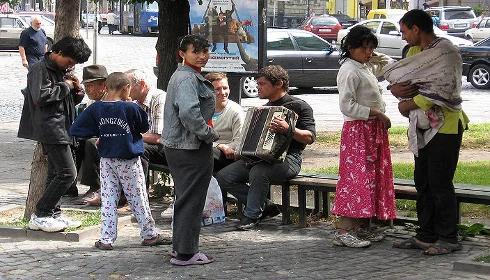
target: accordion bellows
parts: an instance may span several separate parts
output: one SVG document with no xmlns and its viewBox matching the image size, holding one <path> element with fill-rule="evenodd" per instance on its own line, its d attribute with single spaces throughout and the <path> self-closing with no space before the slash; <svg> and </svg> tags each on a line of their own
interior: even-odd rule
<svg viewBox="0 0 490 280">
<path fill-rule="evenodd" d="M 292 140 L 292 133 L 285 134 L 277 134 L 272 132 L 269 128 L 270 123 L 275 116 L 285 119 L 291 128 L 295 127 L 297 119 L 296 113 L 282 106 L 264 106 L 260 107 L 253 107 L 248 109 L 245 120 L 239 145 L 236 152 L 243 158 L 248 159 L 253 161 L 262 160 L 269 162 L 280 162 L 284 160 L 288 147 Z"/>
</svg>

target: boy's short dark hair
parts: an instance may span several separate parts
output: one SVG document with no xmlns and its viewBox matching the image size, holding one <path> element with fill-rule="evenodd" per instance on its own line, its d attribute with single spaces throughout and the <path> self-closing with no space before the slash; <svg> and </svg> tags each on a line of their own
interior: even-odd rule
<svg viewBox="0 0 490 280">
<path fill-rule="evenodd" d="M 207 74 L 206 73 L 205 78 L 211 82 L 212 82 L 224 79 L 228 79 L 227 74 L 223 72 L 211 72 Z"/>
<path fill-rule="evenodd" d="M 89 58 L 92 52 L 88 46 L 82 38 L 77 38 L 69 36 L 63 38 L 57 42 L 52 46 L 52 52 L 60 54 L 66 57 L 69 57 L 76 61 L 78 64 L 86 62 Z"/>
<path fill-rule="evenodd" d="M 118 91 L 122 90 L 125 86 L 130 85 L 130 80 L 127 74 L 126 74 L 122 72 L 113 72 L 107 77 L 106 82 L 107 89 L 110 90 Z"/>
<path fill-rule="evenodd" d="M 433 20 L 431 16 L 426 12 L 422 10 L 418 9 L 414 9 L 405 13 L 398 23 L 403 24 L 411 30 L 414 25 L 417 26 L 423 33 L 433 34 L 434 32 L 433 23 L 434 25 Z"/>
<path fill-rule="evenodd" d="M 277 85 L 281 80 L 283 82 L 282 89 L 287 92 L 289 89 L 289 79 L 287 71 L 285 69 L 278 65 L 269 65 L 259 70 L 257 77 L 258 78 L 262 77 L 266 79 L 272 83 L 273 85 Z"/>
</svg>

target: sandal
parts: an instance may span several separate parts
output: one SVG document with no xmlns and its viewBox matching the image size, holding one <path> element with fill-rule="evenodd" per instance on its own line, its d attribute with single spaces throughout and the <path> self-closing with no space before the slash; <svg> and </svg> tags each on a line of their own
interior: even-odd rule
<svg viewBox="0 0 490 280">
<path fill-rule="evenodd" d="M 102 243 L 100 240 L 95 242 L 95 247 L 101 250 L 113 250 L 113 246 L 110 244 L 108 244 Z"/>
<path fill-rule="evenodd" d="M 430 247 L 434 245 L 434 243 L 430 243 L 421 241 L 414 237 L 404 240 L 395 241 L 392 245 L 393 248 L 406 249 L 417 249 L 426 250 L 430 248 Z"/>
<path fill-rule="evenodd" d="M 458 251 L 462 249 L 462 245 L 459 243 L 451 243 L 444 241 L 438 240 L 438 241 L 424 251 L 424 254 L 427 255 L 431 256 L 442 255 L 451 253 L 455 251 Z"/>
<path fill-rule="evenodd" d="M 142 241 L 141 245 L 144 246 L 152 246 L 167 245 L 172 244 L 172 240 L 168 238 L 166 238 L 159 234 L 156 234 L 158 235 L 150 239 L 146 239 Z"/>
<path fill-rule="evenodd" d="M 208 264 L 214 262 L 214 258 L 208 256 L 203 253 L 199 252 L 193 255 L 193 257 L 186 261 L 182 260 L 178 260 L 177 258 L 171 258 L 170 262 L 172 265 L 181 266 L 197 265 L 201 265 Z"/>
</svg>

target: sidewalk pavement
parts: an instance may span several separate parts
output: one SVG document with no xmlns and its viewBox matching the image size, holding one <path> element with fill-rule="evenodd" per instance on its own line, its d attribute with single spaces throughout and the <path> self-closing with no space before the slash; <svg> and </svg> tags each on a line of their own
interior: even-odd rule
<svg viewBox="0 0 490 280">
<path fill-rule="evenodd" d="M 224 226 L 203 227 L 199 249 L 217 259 L 214 263 L 202 266 L 184 267 L 173 267 L 169 262 L 171 245 L 147 248 L 140 245 L 139 231 L 136 224 L 132 224 L 120 227 L 114 251 L 100 251 L 92 246 L 96 239 L 74 243 L 50 241 L 21 241 L 0 238 L 0 279 L 33 279 L 39 277 L 46 279 L 371 279 L 490 279 L 490 276 L 461 272 L 452 270 L 453 262 L 461 260 L 490 248 L 489 240 L 464 241 L 463 250 L 449 255 L 433 257 L 424 256 L 420 250 L 403 250 L 391 248 L 391 243 L 397 236 L 389 238 L 366 249 L 355 249 L 333 246 L 331 242 L 333 235 L 333 227 L 327 223 L 320 223 L 308 228 L 300 229 L 293 225 L 282 226 L 279 219 L 277 218 L 263 223 L 258 231 L 240 232 L 234 230 L 234 221 L 228 221 Z M 0 123 L 0 207 L 9 204 L 24 204 L 28 186 L 30 162 L 34 143 L 27 141 L 21 141 L 15 137 L 17 128 L 17 123 Z M 151 207 L 158 210 L 153 213 L 159 227 L 166 236 L 171 236 L 170 225 L 162 221 L 160 217 L 161 207 Z"/>
</svg>

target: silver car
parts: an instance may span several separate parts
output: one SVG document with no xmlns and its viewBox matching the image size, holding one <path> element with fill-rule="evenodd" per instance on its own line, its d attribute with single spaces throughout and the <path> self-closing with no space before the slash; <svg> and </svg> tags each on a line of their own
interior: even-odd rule
<svg viewBox="0 0 490 280">
<path fill-rule="evenodd" d="M 480 20 L 480 21 L 476 26 L 476 27 L 469 29 L 465 31 L 465 37 L 469 40 L 476 42 L 487 38 L 490 37 L 490 17 L 485 17 Z"/>
<path fill-rule="evenodd" d="M 290 87 L 306 88 L 332 86 L 336 86 L 336 78 L 339 68 L 339 52 L 329 42 L 310 32 L 297 29 L 283 29 L 267 28 L 267 65 L 280 65 L 289 72 Z M 252 77 L 247 77 L 243 79 L 241 84 L 244 97 L 256 97 L 258 94 L 256 80 Z"/>
<path fill-rule="evenodd" d="M 390 56 L 399 60 L 402 56 L 402 52 L 407 43 L 402 37 L 400 31 L 399 19 L 375 19 L 373 20 L 367 20 L 359 23 L 347 29 L 341 30 L 339 31 L 337 40 L 340 43 L 343 38 L 347 35 L 351 28 L 359 25 L 367 27 L 378 37 L 378 47 L 376 51 Z M 461 38 L 448 35 L 447 33 L 434 26 L 434 31 L 437 36 L 449 39 L 455 46 L 470 46 L 474 44 L 472 42 Z"/>
<path fill-rule="evenodd" d="M 445 6 L 441 7 L 432 7 L 424 10 L 439 19 L 438 25 L 440 29 L 446 31 L 451 35 L 460 37 L 464 37 L 465 31 L 471 28 L 472 24 L 476 23 L 477 19 L 475 13 L 471 7 L 452 6 Z"/>
</svg>

